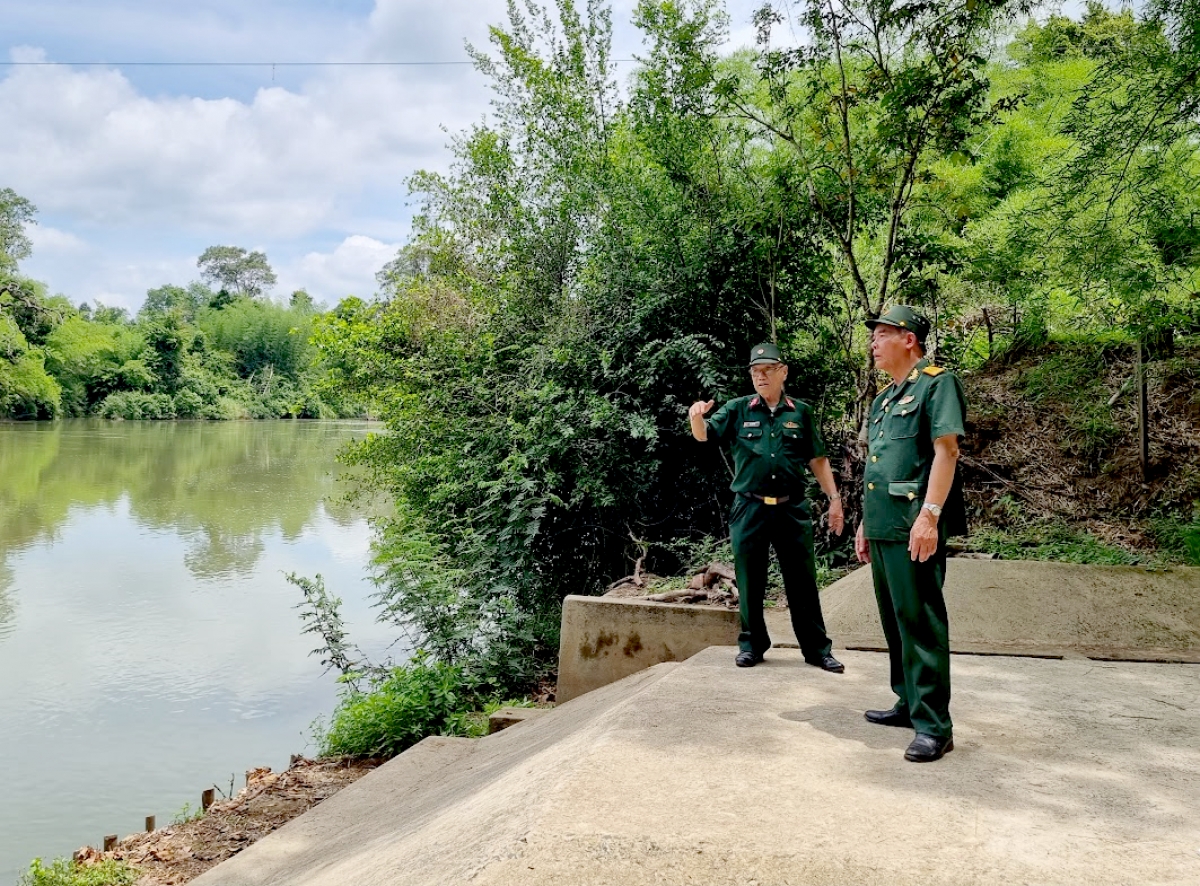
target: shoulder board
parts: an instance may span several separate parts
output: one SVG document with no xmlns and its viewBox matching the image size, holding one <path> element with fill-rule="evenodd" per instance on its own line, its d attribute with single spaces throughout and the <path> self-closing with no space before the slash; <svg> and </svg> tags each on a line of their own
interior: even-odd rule
<svg viewBox="0 0 1200 886">
<path fill-rule="evenodd" d="M 938 375 L 944 372 L 944 368 L 935 366 L 928 366 L 923 369 L 923 371 L 925 374 L 936 377 Z"/>
</svg>

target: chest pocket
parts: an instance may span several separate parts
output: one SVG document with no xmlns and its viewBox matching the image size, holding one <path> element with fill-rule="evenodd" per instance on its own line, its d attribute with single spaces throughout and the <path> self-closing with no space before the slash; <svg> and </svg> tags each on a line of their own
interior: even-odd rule
<svg viewBox="0 0 1200 886">
<path fill-rule="evenodd" d="M 789 455 L 796 457 L 802 456 L 805 444 L 805 438 L 801 429 L 782 428 L 782 432 L 784 446 Z"/>
<path fill-rule="evenodd" d="M 758 452 L 761 447 L 763 432 L 762 428 L 742 428 L 739 433 L 738 438 L 739 444 L 750 449 L 751 451 Z"/>
<path fill-rule="evenodd" d="M 905 439 L 917 436 L 920 428 L 920 415 L 921 411 L 918 403 L 911 403 L 896 408 L 886 420 L 889 431 L 888 436 L 892 439 Z"/>
</svg>

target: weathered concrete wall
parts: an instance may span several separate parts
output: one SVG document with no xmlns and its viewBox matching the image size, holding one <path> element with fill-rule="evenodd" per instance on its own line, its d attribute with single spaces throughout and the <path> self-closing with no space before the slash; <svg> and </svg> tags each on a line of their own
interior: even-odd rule
<svg viewBox="0 0 1200 886">
<path fill-rule="evenodd" d="M 627 599 L 574 596 L 566 597 L 563 607 L 556 700 L 561 703 L 658 663 L 684 660 L 710 646 L 736 646 L 739 627 L 737 611 L 702 606 L 656 604 Z"/>
</svg>

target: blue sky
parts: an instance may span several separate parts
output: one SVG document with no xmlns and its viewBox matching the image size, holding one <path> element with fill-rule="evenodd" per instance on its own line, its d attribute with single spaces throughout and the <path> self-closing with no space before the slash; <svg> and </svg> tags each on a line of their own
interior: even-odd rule
<svg viewBox="0 0 1200 886">
<path fill-rule="evenodd" d="M 265 251 L 280 277 L 277 298 L 303 287 L 329 305 L 349 294 L 370 296 L 375 274 L 407 237 L 411 212 L 404 182 L 417 169 L 446 169 L 448 136 L 485 117 L 490 97 L 485 80 L 470 67 L 197 67 L 121 65 L 130 62 L 286 62 L 445 61 L 465 59 L 464 40 L 485 47 L 488 25 L 505 21 L 505 0 L 255 0 L 0 0 L 0 59 L 82 63 L 69 66 L 0 66 L 0 187 L 10 187 L 39 206 L 33 253 L 21 269 L 72 299 L 137 309 L 148 288 L 195 279 L 195 259 L 209 244 L 237 245 Z M 614 0 L 615 56 L 628 57 L 641 49 L 638 34 L 628 23 L 634 0 Z M 751 14 L 762 0 L 728 0 L 732 46 L 752 43 Z"/>
</svg>

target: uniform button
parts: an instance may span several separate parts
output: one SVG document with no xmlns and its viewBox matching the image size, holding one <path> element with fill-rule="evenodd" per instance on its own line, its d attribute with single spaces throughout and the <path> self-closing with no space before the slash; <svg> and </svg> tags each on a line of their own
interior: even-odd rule
<svg viewBox="0 0 1200 886">
<path fill-rule="evenodd" d="M 890 410 L 890 406 L 885 406 L 884 409 L 885 412 L 889 412 Z"/>
<path fill-rule="evenodd" d="M 875 484 L 873 483 L 868 483 L 868 489 L 870 490 L 874 490 L 875 488 Z"/>
<path fill-rule="evenodd" d="M 915 493 L 910 491 L 907 495 L 907 496 L 910 501 L 915 499 L 916 495 Z"/>
<path fill-rule="evenodd" d="M 772 458 L 776 457 L 776 455 L 777 454 L 773 453 L 771 455 Z"/>
<path fill-rule="evenodd" d="M 878 436 L 881 438 L 884 436 L 883 432 L 881 429 Z"/>
<path fill-rule="evenodd" d="M 870 460 L 874 463 L 878 461 L 878 456 L 872 455 Z"/>
</svg>

